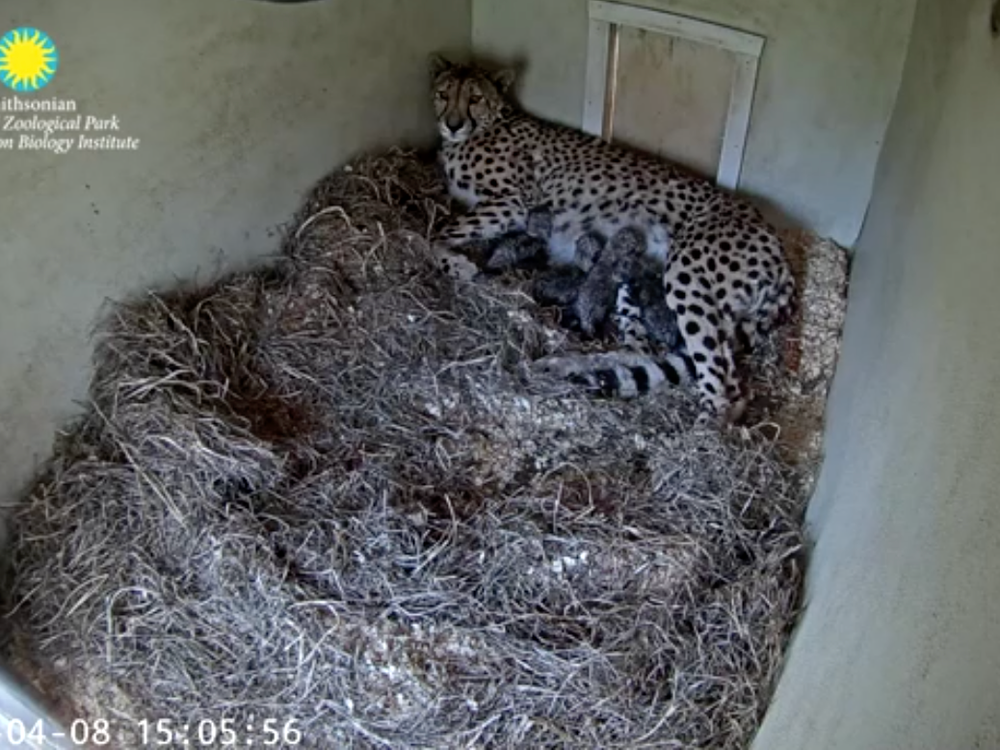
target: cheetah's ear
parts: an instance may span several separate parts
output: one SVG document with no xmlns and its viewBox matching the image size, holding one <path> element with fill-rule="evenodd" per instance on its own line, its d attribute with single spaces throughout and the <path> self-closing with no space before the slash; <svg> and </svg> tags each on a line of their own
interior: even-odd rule
<svg viewBox="0 0 1000 750">
<path fill-rule="evenodd" d="M 513 68 L 507 68 L 493 73 L 491 77 L 500 94 L 506 93 L 514 83 L 517 77 L 517 71 Z"/>
<path fill-rule="evenodd" d="M 435 54 L 430 55 L 429 63 L 429 67 L 432 79 L 436 79 L 439 75 L 452 68 L 453 64 L 439 54 Z"/>
</svg>

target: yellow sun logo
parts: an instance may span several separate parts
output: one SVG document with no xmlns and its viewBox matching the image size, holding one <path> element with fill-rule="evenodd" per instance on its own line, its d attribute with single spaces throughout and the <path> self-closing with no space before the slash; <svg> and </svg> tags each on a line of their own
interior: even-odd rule
<svg viewBox="0 0 1000 750">
<path fill-rule="evenodd" d="M 58 68 L 58 53 L 52 40 L 44 33 L 36 29 L 24 27 L 8 31 L 0 40 L 0 78 L 7 87 L 19 92 L 29 92 L 39 90 L 49 82 Z"/>
</svg>

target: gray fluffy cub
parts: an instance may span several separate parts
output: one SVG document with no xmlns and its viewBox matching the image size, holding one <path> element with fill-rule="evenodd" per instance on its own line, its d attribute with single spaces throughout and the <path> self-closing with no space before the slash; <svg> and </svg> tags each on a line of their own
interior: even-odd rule
<svg viewBox="0 0 1000 750">
<path fill-rule="evenodd" d="M 611 313 L 619 302 L 619 293 L 623 291 L 628 305 L 639 310 L 639 320 L 652 343 L 672 351 L 682 346 L 675 315 L 667 306 L 662 284 L 663 265 L 646 255 L 646 235 L 636 227 L 625 227 L 614 234 L 609 240 L 595 232 L 584 234 L 576 242 L 574 265 L 550 270 L 535 283 L 533 294 L 538 302 L 562 308 L 564 325 L 578 329 L 588 336 L 604 336 L 611 332 Z M 552 225 L 552 213 L 546 206 L 531 209 L 528 218 L 528 230 L 535 237 L 550 237 Z"/>
</svg>

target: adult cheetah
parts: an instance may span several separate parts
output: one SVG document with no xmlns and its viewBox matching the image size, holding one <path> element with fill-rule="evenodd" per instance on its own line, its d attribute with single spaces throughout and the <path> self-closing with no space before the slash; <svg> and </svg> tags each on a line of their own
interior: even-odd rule
<svg viewBox="0 0 1000 750">
<path fill-rule="evenodd" d="M 595 231 L 609 237 L 625 226 L 636 226 L 646 233 L 645 250 L 664 262 L 663 286 L 668 308 L 673 311 L 695 370 L 703 421 L 732 421 L 741 415 L 747 399 L 738 382 L 733 353 L 738 329 L 751 346 L 759 334 L 766 334 L 790 306 L 795 287 L 779 237 L 756 208 L 736 196 L 661 159 L 615 145 L 573 129 L 549 123 L 517 110 L 506 94 L 515 79 L 511 70 L 492 72 L 474 65 L 454 64 L 435 55 L 432 65 L 434 105 L 442 144 L 440 156 L 451 194 L 469 209 L 453 218 L 438 234 L 436 248 L 445 269 L 456 276 L 468 276 L 470 263 L 455 251 L 465 244 L 525 229 L 530 208 L 541 203 L 553 211 L 555 224 L 548 246 L 554 262 L 571 262 L 578 237 Z M 615 360 L 628 371 L 657 366 L 639 350 L 618 353 L 551 358 L 540 363 L 546 369 L 575 379 L 589 372 L 606 371 Z"/>
</svg>

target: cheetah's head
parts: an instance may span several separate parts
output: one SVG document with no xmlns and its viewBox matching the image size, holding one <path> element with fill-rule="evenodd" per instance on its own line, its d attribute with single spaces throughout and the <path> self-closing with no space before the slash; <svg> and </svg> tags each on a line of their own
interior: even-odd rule
<svg viewBox="0 0 1000 750">
<path fill-rule="evenodd" d="M 434 56 L 431 63 L 433 79 L 432 91 L 436 116 L 440 133 L 446 143 L 459 143 L 465 141 L 475 133 L 486 129 L 504 117 L 510 108 L 505 95 L 514 80 L 514 70 L 491 72 L 471 65 L 454 64 L 438 56 Z"/>
</svg>

